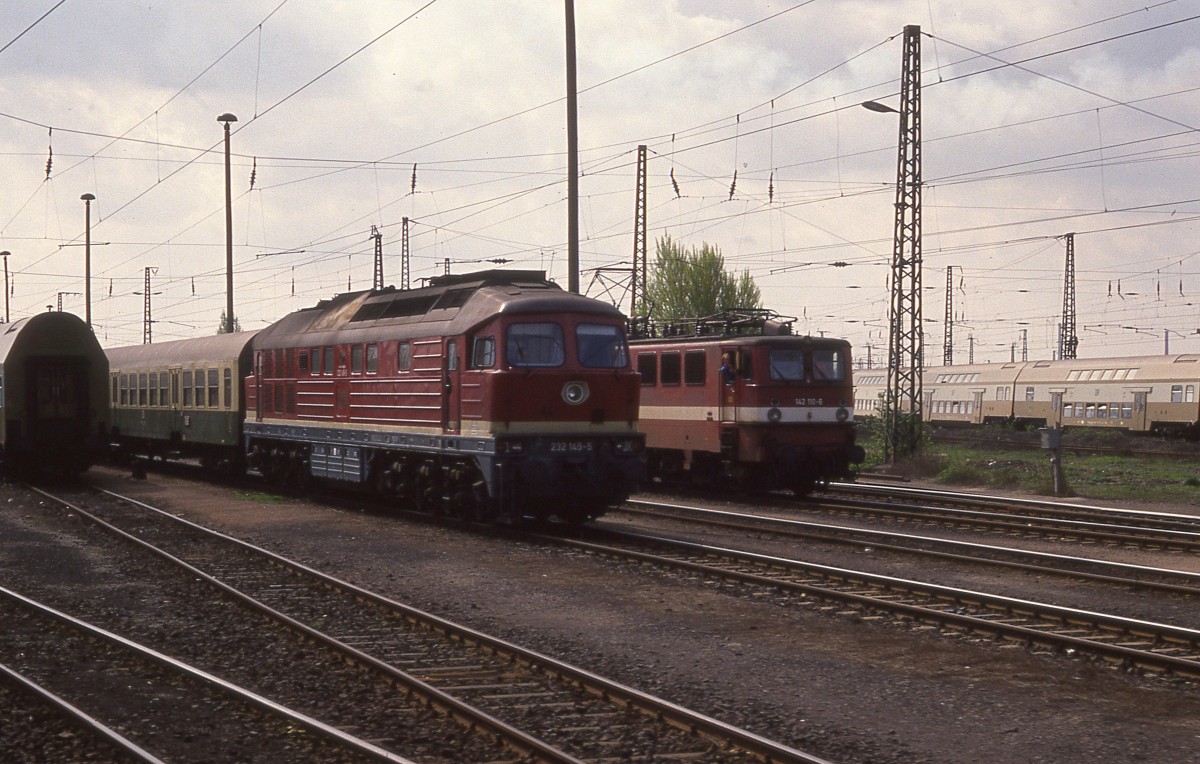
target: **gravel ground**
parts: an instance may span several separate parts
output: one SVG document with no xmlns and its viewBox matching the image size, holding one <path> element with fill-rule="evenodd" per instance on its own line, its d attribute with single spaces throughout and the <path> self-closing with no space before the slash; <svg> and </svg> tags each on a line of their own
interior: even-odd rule
<svg viewBox="0 0 1200 764">
<path fill-rule="evenodd" d="M 852 613 L 781 606 L 770 597 L 740 598 L 718 583 L 695 583 L 677 576 L 372 513 L 332 509 L 295 498 L 279 503 L 259 494 L 153 475 L 146 481 L 131 481 L 119 473 L 94 470 L 89 474 L 112 487 L 254 542 L 388 596 L 563 659 L 836 762 L 1021 762 L 1179 762 L 1199 760 L 1200 698 L 1192 684 L 1132 676 L 1086 662 L 1029 653 L 1020 648 L 946 637 L 931 629 L 912 629 Z M 7 561 L 0 544 L 0 574 Z"/>
</svg>

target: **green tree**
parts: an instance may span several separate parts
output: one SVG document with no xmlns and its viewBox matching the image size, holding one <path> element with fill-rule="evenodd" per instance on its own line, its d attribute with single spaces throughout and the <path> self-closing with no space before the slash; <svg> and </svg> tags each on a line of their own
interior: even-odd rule
<svg viewBox="0 0 1200 764">
<path fill-rule="evenodd" d="M 226 333 L 226 311 L 222 309 L 220 316 L 220 321 L 217 329 L 216 334 L 222 334 Z M 233 323 L 233 332 L 242 332 L 239 321 L 235 315 Z"/>
<path fill-rule="evenodd" d="M 656 241 L 656 259 L 649 271 L 644 296 L 633 313 L 638 316 L 647 316 L 656 321 L 665 321 L 704 317 L 735 309 L 761 309 L 761 293 L 746 269 L 739 275 L 726 271 L 724 260 L 718 247 L 704 242 L 699 249 L 692 247 L 689 251 L 666 235 Z"/>
</svg>

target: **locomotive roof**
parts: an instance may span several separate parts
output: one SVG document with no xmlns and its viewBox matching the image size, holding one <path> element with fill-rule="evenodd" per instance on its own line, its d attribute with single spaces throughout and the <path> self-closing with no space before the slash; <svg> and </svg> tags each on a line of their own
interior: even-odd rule
<svg viewBox="0 0 1200 764">
<path fill-rule="evenodd" d="M 121 368 L 191 364 L 205 364 L 235 362 L 248 347 L 257 331 L 209 335 L 197 338 L 145 344 L 106 349 L 111 369 L 116 370 Z"/>
<path fill-rule="evenodd" d="M 634 340 L 629 343 L 631 347 L 661 346 L 701 347 L 717 344 L 727 345 L 795 347 L 799 346 L 821 348 L 840 348 L 849 346 L 850 342 L 841 338 L 792 335 L 730 335 L 676 336 Z"/>
<path fill-rule="evenodd" d="M 498 314 L 547 313 L 587 313 L 621 319 L 622 315 L 614 306 L 581 295 L 568 292 L 546 278 L 543 271 L 490 270 L 468 274 L 434 277 L 428 287 L 398 291 L 395 287 L 342 294 L 311 307 L 291 313 L 260 332 L 255 343 L 256 348 L 271 348 L 377 339 L 385 327 L 390 338 L 462 334 Z"/>
<path fill-rule="evenodd" d="M 84 355 L 91 360 L 103 360 L 103 355 L 98 342 L 86 323 L 76 315 L 64 312 L 43 312 L 6 324 L 0 324 L 0 366 L 12 358 L 22 358 L 30 356 L 48 356 L 74 354 Z"/>
</svg>

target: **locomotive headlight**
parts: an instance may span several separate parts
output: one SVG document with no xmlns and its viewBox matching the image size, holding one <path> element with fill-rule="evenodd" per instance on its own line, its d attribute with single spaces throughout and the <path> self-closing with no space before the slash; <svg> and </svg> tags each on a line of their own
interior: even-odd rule
<svg viewBox="0 0 1200 764">
<path fill-rule="evenodd" d="M 578 381 L 571 381 L 564 385 L 562 392 L 562 398 L 568 405 L 579 405 L 585 402 L 589 396 L 589 388 L 586 382 Z"/>
<path fill-rule="evenodd" d="M 849 411 L 845 408 L 839 408 L 836 413 L 836 417 L 838 422 L 846 422 L 849 417 Z"/>
</svg>

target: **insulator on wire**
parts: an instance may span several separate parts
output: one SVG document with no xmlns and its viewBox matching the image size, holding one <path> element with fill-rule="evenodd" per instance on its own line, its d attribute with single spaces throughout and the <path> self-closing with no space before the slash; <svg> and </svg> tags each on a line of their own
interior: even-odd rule
<svg viewBox="0 0 1200 764">
<path fill-rule="evenodd" d="M 773 203 L 773 194 L 774 190 L 773 181 L 774 172 L 772 171 L 770 175 L 769 182 L 768 195 L 769 199 L 769 203 Z"/>
<path fill-rule="evenodd" d="M 674 168 L 672 167 L 670 171 L 670 178 L 677 198 L 681 198 L 681 194 L 679 185 L 675 178 L 674 173 Z"/>
<path fill-rule="evenodd" d="M 252 163 L 252 171 L 250 177 L 249 185 L 250 191 L 254 189 L 256 178 L 256 167 L 257 157 L 255 156 Z"/>
<path fill-rule="evenodd" d="M 416 187 L 417 183 L 417 164 L 413 163 L 410 192 L 410 193 L 415 194 Z"/>
<path fill-rule="evenodd" d="M 729 200 L 732 200 L 735 192 L 736 187 L 737 173 L 736 167 L 734 172 L 729 193 Z"/>
</svg>

